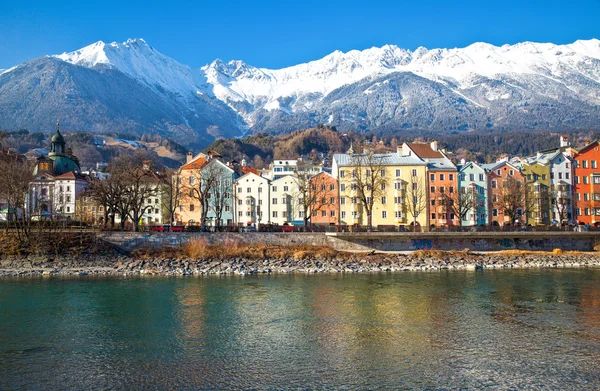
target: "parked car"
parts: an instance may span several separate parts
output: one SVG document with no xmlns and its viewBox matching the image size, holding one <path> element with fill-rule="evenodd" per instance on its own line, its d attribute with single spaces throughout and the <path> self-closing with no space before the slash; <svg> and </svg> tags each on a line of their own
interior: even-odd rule
<svg viewBox="0 0 600 391">
<path fill-rule="evenodd" d="M 257 232 L 256 228 L 253 226 L 245 226 L 240 228 L 240 232 Z"/>
<path fill-rule="evenodd" d="M 165 230 L 164 226 L 153 226 L 149 229 L 152 231 L 159 232 L 164 232 Z"/>
<path fill-rule="evenodd" d="M 288 226 L 290 225 L 286 226 L 285 225 L 283 226 L 282 227 L 282 232 L 293 232 L 294 230 L 294 226 Z"/>
<path fill-rule="evenodd" d="M 183 226 L 172 226 L 170 230 L 172 232 L 183 232 L 185 227 Z"/>
</svg>

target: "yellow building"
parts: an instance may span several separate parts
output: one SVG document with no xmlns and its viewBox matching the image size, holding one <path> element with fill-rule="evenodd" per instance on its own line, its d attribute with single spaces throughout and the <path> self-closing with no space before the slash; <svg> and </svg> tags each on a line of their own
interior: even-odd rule
<svg viewBox="0 0 600 391">
<path fill-rule="evenodd" d="M 369 215 L 371 215 L 371 227 L 378 228 L 415 225 L 425 227 L 427 223 L 427 185 L 426 176 L 427 162 L 415 156 L 403 156 L 399 153 L 376 154 L 372 153 L 354 154 L 350 150 L 348 154 L 337 154 L 333 156 L 332 173 L 339 182 L 339 189 L 340 225 L 348 225 L 369 226 Z"/>
</svg>

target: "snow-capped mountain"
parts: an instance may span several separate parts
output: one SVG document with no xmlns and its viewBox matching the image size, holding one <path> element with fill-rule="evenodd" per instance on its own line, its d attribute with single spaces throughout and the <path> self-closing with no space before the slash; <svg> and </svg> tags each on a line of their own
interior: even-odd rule
<svg viewBox="0 0 600 391">
<path fill-rule="evenodd" d="M 416 130 L 447 131 L 526 129 L 555 129 L 598 128 L 600 112 L 600 41 L 595 39 L 564 45 L 528 42 L 498 47 L 483 43 L 476 43 L 461 49 L 418 49 L 411 51 L 392 45 L 345 53 L 336 51 L 318 60 L 282 69 L 257 68 L 240 61 L 215 61 L 199 69 L 184 65 L 160 53 L 141 39 L 131 39 L 121 44 L 98 42 L 76 51 L 34 60 L 0 72 L 0 128 L 27 127 L 33 130 L 47 113 L 52 118 L 65 115 L 72 118 L 72 126 L 98 131 L 117 130 L 140 133 L 147 131 L 181 135 L 185 139 L 238 136 L 248 131 L 285 132 L 327 122 L 343 129 L 392 132 Z"/>
</svg>

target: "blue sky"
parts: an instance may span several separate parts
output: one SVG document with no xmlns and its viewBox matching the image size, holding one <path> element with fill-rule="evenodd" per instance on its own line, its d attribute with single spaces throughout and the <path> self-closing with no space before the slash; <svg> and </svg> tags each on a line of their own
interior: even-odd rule
<svg viewBox="0 0 600 391">
<path fill-rule="evenodd" d="M 239 59 L 255 66 L 277 68 L 317 59 L 337 49 L 345 51 L 383 45 L 387 43 L 410 49 L 422 46 L 429 48 L 444 47 L 462 47 L 474 42 L 483 41 L 498 45 L 523 41 L 567 43 L 580 39 L 600 38 L 600 0 L 544 1 L 491 0 L 450 2 L 441 0 L 410 1 L 346 0 L 265 1 L 261 0 L 241 2 L 227 0 L 211 1 L 129 2 L 125 3 L 109 0 L 98 2 L 81 0 L 76 2 L 54 1 L 0 0 L 0 70 L 39 56 L 74 50 L 100 40 L 109 42 L 141 37 L 158 50 L 184 64 L 199 67 L 217 58 L 224 60 Z"/>
</svg>

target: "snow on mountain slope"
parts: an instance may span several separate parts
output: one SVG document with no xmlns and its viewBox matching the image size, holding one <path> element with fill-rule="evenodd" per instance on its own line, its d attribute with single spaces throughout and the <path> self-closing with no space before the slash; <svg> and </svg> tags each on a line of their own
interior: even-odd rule
<svg viewBox="0 0 600 391">
<path fill-rule="evenodd" d="M 465 48 L 427 50 L 421 47 L 412 52 L 393 45 L 346 52 L 336 51 L 318 60 L 277 70 L 253 67 L 240 61 L 225 62 L 216 60 L 200 69 L 192 69 L 158 52 L 142 39 L 130 39 L 121 44 L 98 42 L 76 51 L 54 56 L 73 64 L 93 68 L 101 65 L 113 67 L 153 88 L 160 88 L 185 97 L 190 97 L 202 93 L 212 96 L 227 104 L 240 114 L 252 126 L 255 115 L 259 110 L 280 110 L 287 113 L 310 110 L 332 91 L 367 78 L 372 78 L 395 72 L 410 72 L 434 81 L 454 84 L 459 90 L 474 87 L 482 77 L 490 79 L 499 79 L 503 76 L 518 77 L 533 75 L 541 76 L 567 83 L 576 74 L 595 82 L 600 82 L 600 41 L 595 39 L 564 45 L 526 42 L 498 47 L 484 43 L 475 43 Z M 506 98 L 506 94 L 490 92 L 490 100 Z M 597 102 L 598 96 L 583 96 Z"/>
<path fill-rule="evenodd" d="M 312 108 L 317 102 L 337 88 L 354 83 L 366 78 L 371 78 L 395 72 L 410 72 L 434 81 L 456 84 L 459 89 L 472 88 L 481 78 L 500 79 L 505 76 L 516 77 L 541 76 L 567 83 L 573 75 L 580 75 L 595 82 L 600 82 L 600 40 L 593 39 L 565 45 L 527 42 L 499 47 L 484 43 L 476 43 L 462 49 L 431 49 L 419 48 L 415 51 L 405 50 L 393 45 L 367 49 L 362 51 L 354 50 L 345 53 L 336 51 L 319 60 L 286 68 L 275 70 L 254 68 L 239 61 L 232 61 L 226 64 L 219 60 L 202 68 L 215 96 L 226 103 L 245 101 L 252 105 L 254 111 L 261 109 L 270 110 L 281 109 L 282 99 L 287 101 L 286 106 L 291 107 L 294 112 Z M 312 99 L 304 100 L 302 105 L 296 105 L 296 100 L 308 94 L 312 94 Z M 252 112 L 239 113 L 252 122 Z M 583 96 L 599 103 L 597 96 Z M 500 93 L 499 98 L 507 96 Z"/>
<path fill-rule="evenodd" d="M 77 65 L 93 68 L 101 66 L 113 67 L 133 78 L 142 82 L 155 89 L 159 88 L 179 95 L 183 97 L 189 97 L 198 92 L 198 86 L 204 82 L 200 73 L 188 66 L 179 63 L 173 59 L 162 54 L 150 46 L 142 39 L 129 39 L 121 44 L 115 42 L 108 44 L 100 41 L 73 52 L 53 56 L 64 61 Z"/>
</svg>

